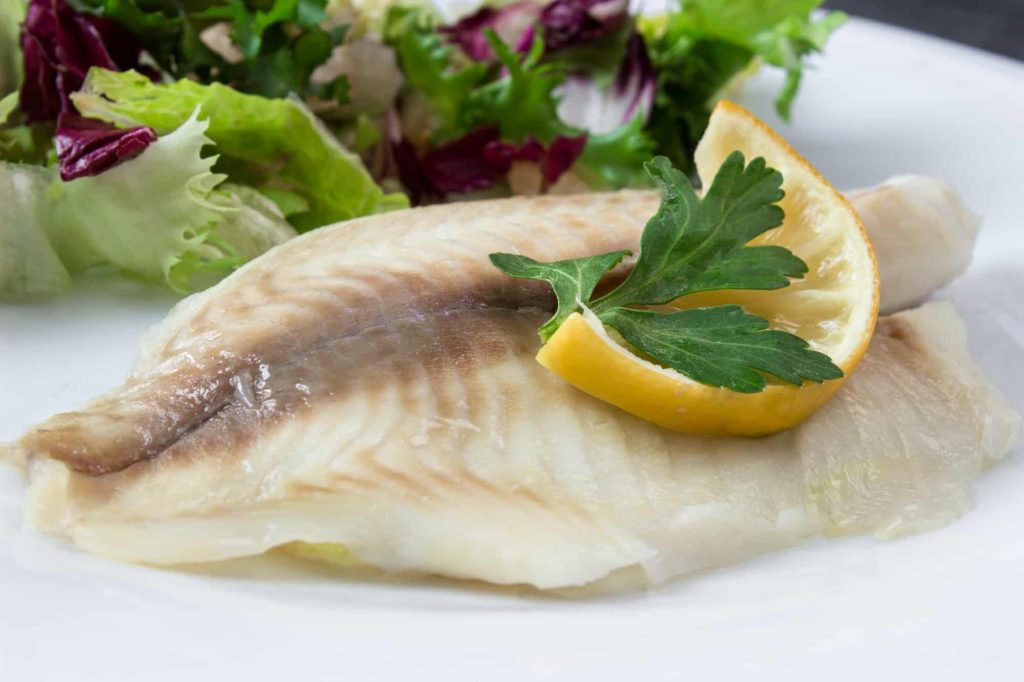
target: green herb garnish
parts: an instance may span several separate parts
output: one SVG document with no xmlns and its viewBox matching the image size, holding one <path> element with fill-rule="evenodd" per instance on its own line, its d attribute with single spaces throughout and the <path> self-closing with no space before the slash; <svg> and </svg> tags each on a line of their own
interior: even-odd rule
<svg viewBox="0 0 1024 682">
<path fill-rule="evenodd" d="M 326 29 L 328 0 L 69 0 L 76 10 L 107 18 L 121 25 L 137 39 L 160 68 L 175 78 L 197 78 L 202 83 L 221 82 L 245 92 L 272 98 L 282 98 L 294 94 L 347 103 L 347 80 L 342 76 L 329 83 L 311 82 L 312 71 L 330 57 L 332 50 L 343 43 L 348 27 L 343 23 Z M 230 39 L 238 54 L 232 56 L 219 53 L 207 46 L 201 38 L 203 30 L 224 21 L 230 27 Z"/>
<path fill-rule="evenodd" d="M 519 254 L 491 253 L 491 263 L 510 276 L 545 281 L 552 285 L 558 302 L 557 312 L 539 331 L 546 342 L 572 313 L 588 311 L 646 356 L 701 383 L 745 393 L 759 392 L 766 387 L 765 374 L 794 385 L 840 378 L 844 374 L 825 354 L 810 349 L 806 341 L 788 332 L 770 329 L 767 320 L 746 312 L 736 304 L 661 313 L 637 307 L 661 305 L 695 292 L 728 289 L 765 290 L 784 288 L 807 272 L 806 264 L 786 248 L 775 246 L 748 246 L 750 240 L 782 224 L 784 213 L 777 203 L 783 196 L 781 174 L 759 157 L 746 164 L 742 153 L 735 151 L 725 160 L 704 196 L 699 198 L 688 179 L 663 156 L 646 163 L 646 171 L 661 188 L 661 206 L 645 227 L 636 263 L 626 279 L 614 290 L 593 300 L 592 295 L 602 277 L 630 253 L 623 251 L 544 264 Z"/>
</svg>

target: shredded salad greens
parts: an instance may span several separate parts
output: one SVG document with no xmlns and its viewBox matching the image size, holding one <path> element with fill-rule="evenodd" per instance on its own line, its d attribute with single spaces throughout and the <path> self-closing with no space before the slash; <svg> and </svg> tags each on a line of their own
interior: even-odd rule
<svg viewBox="0 0 1024 682">
<path fill-rule="evenodd" d="M 717 97 L 760 64 L 784 70 L 786 79 L 775 104 L 782 117 L 789 117 L 807 56 L 820 51 L 844 15 L 816 12 L 820 0 L 673 0 L 663 15 L 634 17 L 626 0 L 523 0 L 483 6 L 462 17 L 443 16 L 433 4 L 359 0 L 3 0 L 0 17 L 0 295 L 51 293 L 67 288 L 77 273 L 103 267 L 185 293 L 208 285 L 293 235 L 339 221 L 413 205 L 481 196 L 579 191 L 649 185 L 645 163 L 658 154 L 684 173 L 692 172 L 692 154 Z"/>
</svg>

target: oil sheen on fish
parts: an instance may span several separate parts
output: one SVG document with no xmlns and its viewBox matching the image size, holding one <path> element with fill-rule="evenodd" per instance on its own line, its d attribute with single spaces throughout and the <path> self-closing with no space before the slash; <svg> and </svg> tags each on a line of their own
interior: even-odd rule
<svg viewBox="0 0 1024 682">
<path fill-rule="evenodd" d="M 949 304 L 935 304 L 881 320 L 866 359 L 837 396 L 803 426 L 766 439 L 708 439 L 670 433 L 595 400 L 549 374 L 535 362 L 536 331 L 553 304 L 545 285 L 507 278 L 486 261 L 490 251 L 519 251 L 547 261 L 633 247 L 658 199 L 649 193 L 623 193 L 570 198 L 517 199 L 419 209 L 352 221 L 295 239 L 252 263 L 208 292 L 186 299 L 143 341 L 143 350 L 126 384 L 72 413 L 57 415 L 29 432 L 15 446 L 29 464 L 28 520 L 38 528 L 65 536 L 88 551 L 121 560 L 159 564 L 210 561 L 255 554 L 295 541 L 343 544 L 362 561 L 381 568 L 549 588 L 585 585 L 621 569 L 638 566 L 651 582 L 736 561 L 824 534 L 871 532 L 886 537 L 945 524 L 968 508 L 972 479 L 1008 451 L 1020 419 L 972 365 L 962 325 Z"/>
</svg>

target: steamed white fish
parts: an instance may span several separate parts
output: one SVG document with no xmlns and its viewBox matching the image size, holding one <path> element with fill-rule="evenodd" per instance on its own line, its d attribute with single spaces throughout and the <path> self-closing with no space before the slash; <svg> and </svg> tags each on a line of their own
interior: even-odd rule
<svg viewBox="0 0 1024 682">
<path fill-rule="evenodd" d="M 634 247 L 659 198 L 652 193 L 628 192 L 568 198 L 516 199 L 418 209 L 356 220 L 299 237 L 256 260 L 211 290 L 185 300 L 144 339 L 141 355 L 125 386 L 34 428 L 12 447 L 29 466 L 27 519 L 39 529 L 65 536 L 87 551 L 120 560 L 158 564 L 211 561 L 256 554 L 296 541 L 346 546 L 361 561 L 381 568 L 549 588 L 583 585 L 625 568 L 638 567 L 651 582 L 740 560 L 820 535 L 867 532 L 886 537 L 945 524 L 967 509 L 973 478 L 1008 451 L 1020 419 L 970 361 L 963 327 L 950 304 L 935 304 L 880 320 L 873 342 L 858 371 L 823 409 L 799 427 L 766 439 L 699 438 L 668 432 L 585 395 L 551 375 L 534 361 L 537 329 L 553 303 L 545 284 L 507 278 L 488 263 L 488 252 L 517 250 L 547 261 Z"/>
<path fill-rule="evenodd" d="M 920 303 L 931 293 L 963 273 L 969 265 L 980 222 L 966 207 L 955 191 L 946 183 L 935 178 L 915 175 L 894 176 L 875 187 L 851 191 L 846 194 L 858 211 L 876 250 L 881 282 L 881 312 L 888 313 Z"/>
</svg>

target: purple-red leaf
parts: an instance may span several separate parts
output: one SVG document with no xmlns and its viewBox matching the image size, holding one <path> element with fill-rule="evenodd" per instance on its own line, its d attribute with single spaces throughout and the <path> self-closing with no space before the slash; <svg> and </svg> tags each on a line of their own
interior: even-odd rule
<svg viewBox="0 0 1024 682">
<path fill-rule="evenodd" d="M 554 0 L 545 6 L 540 15 L 540 22 L 544 32 L 545 47 L 550 51 L 576 46 L 608 35 L 621 25 L 628 15 L 628 0 Z"/>
<path fill-rule="evenodd" d="M 488 188 L 495 183 L 500 172 L 488 162 L 484 152 L 488 145 L 497 142 L 499 138 L 499 130 L 497 126 L 488 126 L 472 132 L 463 137 L 441 145 L 428 152 L 424 158 L 423 165 L 426 175 L 435 186 L 446 193 L 459 193 Z"/>
<path fill-rule="evenodd" d="M 575 137 L 557 136 L 547 148 L 534 138 L 527 138 L 521 145 L 500 140 L 498 126 L 489 126 L 478 129 L 459 139 L 443 144 L 427 153 L 423 160 L 422 168 L 431 185 L 446 193 L 463 193 L 489 188 L 506 174 L 515 161 L 537 163 L 546 184 L 554 183 L 573 164 L 583 151 L 587 138 L 585 134 Z"/>
<path fill-rule="evenodd" d="M 639 33 L 633 32 L 627 45 L 626 53 L 620 66 L 613 87 L 614 94 L 626 101 L 626 108 L 620 124 L 625 124 L 640 113 L 646 120 L 653 105 L 656 91 L 656 75 L 644 41 Z"/>
<path fill-rule="evenodd" d="M 543 8 L 530 0 L 510 4 L 501 8 L 485 7 L 449 26 L 441 26 L 438 31 L 447 36 L 449 42 L 459 46 L 467 56 L 477 61 L 493 61 L 496 57 L 486 38 L 485 29 L 492 29 L 505 44 L 510 45 L 518 52 L 526 52 L 533 41 L 534 25 Z"/>
<path fill-rule="evenodd" d="M 458 45 L 468 57 L 477 61 L 493 61 L 496 57 L 485 36 L 485 29 L 492 29 L 501 40 L 518 52 L 525 53 L 532 44 L 537 26 L 541 26 L 546 50 L 553 52 L 564 48 L 573 47 L 601 38 L 615 31 L 628 18 L 628 0 L 555 0 L 543 6 L 527 0 L 513 3 L 501 8 L 485 7 L 449 26 L 442 26 L 437 30 L 447 36 L 450 43 Z"/>
<path fill-rule="evenodd" d="M 559 118 L 569 125 L 596 135 L 608 133 L 628 123 L 639 115 L 645 123 L 654 104 L 656 89 L 656 76 L 644 40 L 638 33 L 634 32 L 630 37 L 613 83 L 605 88 L 599 87 L 592 76 L 579 74 L 566 79 L 560 87 L 559 94 L 561 98 L 558 109 Z"/>
<path fill-rule="evenodd" d="M 65 181 L 87 176 L 97 175 L 119 163 L 139 155 L 157 138 L 156 133 L 149 127 L 138 127 L 127 129 L 114 128 L 103 122 L 84 118 L 74 113 L 66 112 L 59 116 L 55 138 L 56 148 L 60 163 L 60 177 Z"/>
<path fill-rule="evenodd" d="M 541 173 L 547 183 L 553 183 L 558 180 L 561 175 L 568 170 L 583 152 L 587 141 L 587 135 L 583 134 L 575 137 L 561 136 L 554 139 L 549 146 L 543 159 L 540 164 Z"/>
<path fill-rule="evenodd" d="M 413 205 L 422 205 L 433 199 L 443 199 L 443 193 L 429 178 L 413 144 L 404 135 L 399 117 L 395 110 L 391 109 L 386 115 L 387 148 L 394 163 L 394 168 Z"/>
<path fill-rule="evenodd" d="M 57 121 L 55 143 L 60 165 L 60 177 L 66 181 L 85 176 L 96 175 L 139 154 L 157 138 L 155 132 L 147 126 L 121 130 L 102 122 L 86 119 L 78 115 L 69 95 L 79 90 L 90 68 L 97 67 L 120 71 L 137 67 L 142 48 L 120 25 L 106 19 L 76 12 L 65 0 L 30 0 L 21 32 L 25 78 L 20 94 L 20 107 L 30 122 Z"/>
<path fill-rule="evenodd" d="M 483 151 L 485 161 L 495 170 L 503 173 L 509 170 L 514 161 L 538 162 L 543 159 L 545 151 L 543 146 L 534 138 L 528 138 L 522 145 L 516 145 L 510 142 L 498 141 L 489 142 Z"/>
<path fill-rule="evenodd" d="M 31 0 L 21 32 L 25 77 L 20 96 L 20 105 L 30 122 L 55 120 L 62 112 L 74 110 L 68 96 L 80 88 L 89 69 L 94 66 L 121 71 L 137 66 L 142 47 L 119 25 L 106 19 L 76 12 L 68 4 L 66 0 Z"/>
</svg>

